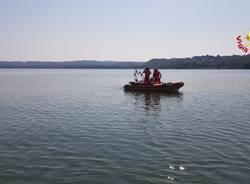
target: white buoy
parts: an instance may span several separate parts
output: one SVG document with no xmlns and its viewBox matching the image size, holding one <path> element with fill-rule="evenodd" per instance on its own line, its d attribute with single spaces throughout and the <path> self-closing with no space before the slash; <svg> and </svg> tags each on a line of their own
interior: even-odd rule
<svg viewBox="0 0 250 184">
<path fill-rule="evenodd" d="M 170 165 L 169 168 L 173 170 L 185 170 L 185 167 L 180 165 Z"/>
<path fill-rule="evenodd" d="M 174 178 L 175 177 L 168 176 L 167 178 L 168 180 L 172 180 L 173 182 Z"/>
<path fill-rule="evenodd" d="M 185 167 L 181 166 L 180 165 L 180 170 L 185 170 Z"/>
</svg>

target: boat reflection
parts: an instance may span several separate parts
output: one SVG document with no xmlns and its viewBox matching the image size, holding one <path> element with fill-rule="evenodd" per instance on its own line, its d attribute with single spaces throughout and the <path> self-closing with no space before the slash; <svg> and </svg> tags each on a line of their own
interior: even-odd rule
<svg viewBox="0 0 250 184">
<path fill-rule="evenodd" d="M 151 116 L 151 115 L 155 116 L 159 116 L 159 114 L 163 105 L 165 105 L 165 106 L 172 103 L 176 104 L 176 100 L 180 100 L 182 101 L 183 94 L 180 92 L 171 93 L 157 92 L 143 92 L 139 91 L 127 92 L 125 90 L 125 94 L 130 98 L 134 99 L 134 103 L 136 110 L 136 111 L 140 111 L 140 109 L 144 109 L 145 111 L 145 115 L 147 116 Z"/>
</svg>

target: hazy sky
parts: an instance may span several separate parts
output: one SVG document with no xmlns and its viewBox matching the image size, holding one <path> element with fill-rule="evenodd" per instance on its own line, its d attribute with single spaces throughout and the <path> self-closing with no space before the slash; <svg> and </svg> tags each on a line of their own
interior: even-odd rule
<svg viewBox="0 0 250 184">
<path fill-rule="evenodd" d="M 242 0 L 0 0 L 0 60 L 76 60 L 85 59 L 108 60 L 147 60 L 154 58 L 188 57 L 196 55 L 222 55 L 243 54 L 237 47 L 235 39 L 239 34 L 243 35 L 250 31 L 250 25 L 249 21 L 250 11 L 250 0 Z"/>
</svg>

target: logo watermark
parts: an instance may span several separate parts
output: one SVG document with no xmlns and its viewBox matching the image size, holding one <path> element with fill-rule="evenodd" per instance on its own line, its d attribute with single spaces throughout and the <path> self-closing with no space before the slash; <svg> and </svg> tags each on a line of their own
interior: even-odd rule
<svg viewBox="0 0 250 184">
<path fill-rule="evenodd" d="M 237 36 L 236 38 L 238 46 L 239 49 L 245 53 L 248 53 L 250 48 L 250 31 L 249 34 L 248 32 L 244 38 L 242 35 Z"/>
</svg>

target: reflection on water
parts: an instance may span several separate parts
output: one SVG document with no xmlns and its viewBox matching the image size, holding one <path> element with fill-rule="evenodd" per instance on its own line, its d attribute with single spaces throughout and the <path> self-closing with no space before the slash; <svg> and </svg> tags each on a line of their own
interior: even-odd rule
<svg viewBox="0 0 250 184">
<path fill-rule="evenodd" d="M 169 99 L 182 100 L 183 98 L 183 94 L 180 92 L 171 93 L 157 92 L 149 92 L 135 91 L 133 92 L 125 92 L 125 93 L 129 98 L 133 98 L 134 100 L 134 104 L 137 108 L 141 108 L 145 109 L 145 115 L 147 116 L 151 115 L 155 116 L 159 116 L 159 111 L 160 113 L 162 104 L 167 103 L 171 100 Z"/>
</svg>

